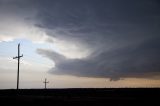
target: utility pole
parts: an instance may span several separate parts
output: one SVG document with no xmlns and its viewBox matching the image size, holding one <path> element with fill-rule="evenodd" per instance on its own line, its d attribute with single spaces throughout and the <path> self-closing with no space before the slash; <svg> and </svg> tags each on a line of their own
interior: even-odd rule
<svg viewBox="0 0 160 106">
<path fill-rule="evenodd" d="M 45 83 L 45 88 L 46 90 L 46 86 L 48 82 L 49 84 L 49 80 L 47 83 L 47 79 L 45 77 L 45 81 L 42 83 Z"/>
<path fill-rule="evenodd" d="M 23 57 L 23 53 L 20 57 L 20 42 L 18 45 L 18 56 L 12 58 L 14 59 L 18 59 L 18 66 L 17 79 L 17 91 L 19 88 L 19 68 L 20 58 Z"/>
</svg>

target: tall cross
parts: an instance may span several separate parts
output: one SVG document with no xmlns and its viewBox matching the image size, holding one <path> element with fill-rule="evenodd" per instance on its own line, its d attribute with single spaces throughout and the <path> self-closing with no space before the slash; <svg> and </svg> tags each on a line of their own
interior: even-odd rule
<svg viewBox="0 0 160 106">
<path fill-rule="evenodd" d="M 18 56 L 12 58 L 14 59 L 18 59 L 18 66 L 17 79 L 17 91 L 19 88 L 19 68 L 20 58 L 23 57 L 23 53 L 20 57 L 20 42 L 18 45 Z"/>
<path fill-rule="evenodd" d="M 45 77 L 45 81 L 42 83 L 45 83 L 45 88 L 46 90 L 46 86 L 48 82 L 49 84 L 49 80 L 47 83 L 47 79 Z"/>
</svg>

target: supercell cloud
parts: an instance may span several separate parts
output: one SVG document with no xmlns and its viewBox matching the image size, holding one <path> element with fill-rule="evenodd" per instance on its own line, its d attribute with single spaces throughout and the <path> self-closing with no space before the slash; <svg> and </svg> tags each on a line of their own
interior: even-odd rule
<svg viewBox="0 0 160 106">
<path fill-rule="evenodd" d="M 45 29 L 47 34 L 52 37 L 61 40 L 68 42 L 77 47 L 81 47 L 85 48 L 81 51 L 89 50 L 89 54 L 87 57 L 79 59 L 70 59 L 64 56 L 53 51 L 42 50 L 42 49 L 37 50 L 39 54 L 41 54 L 49 58 L 54 61 L 56 65 L 50 71 L 50 73 L 57 74 L 62 74 L 86 77 L 105 77 L 114 80 L 127 77 L 141 77 L 152 78 L 160 72 L 160 59 L 159 61 L 160 45 L 159 41 L 160 39 L 160 33 L 159 29 L 160 25 L 160 13 L 159 2 L 155 0 L 139 0 L 141 1 L 129 0 L 131 1 L 125 0 L 120 1 L 118 0 L 84 0 L 72 0 L 66 1 L 62 0 L 60 1 L 55 1 L 51 4 L 46 3 L 38 6 L 40 11 L 37 26 Z"/>
<path fill-rule="evenodd" d="M 25 11 L 33 10 L 37 12 L 32 19 L 34 23 L 34 27 L 38 28 L 43 30 L 50 39 L 46 40 L 55 45 L 59 45 L 62 51 L 58 52 L 53 50 L 38 49 L 36 52 L 54 61 L 56 66 L 49 70 L 50 73 L 55 74 L 66 75 L 70 75 L 84 77 L 100 77 L 109 78 L 112 80 L 117 80 L 121 78 L 128 78 L 132 77 L 137 78 L 153 78 L 157 75 L 160 75 L 160 35 L 160 2 L 157 0 L 28 0 L 26 8 L 30 9 Z M 17 2 L 17 7 L 20 6 Z M 12 0 L 15 1 L 19 0 Z"/>
</svg>

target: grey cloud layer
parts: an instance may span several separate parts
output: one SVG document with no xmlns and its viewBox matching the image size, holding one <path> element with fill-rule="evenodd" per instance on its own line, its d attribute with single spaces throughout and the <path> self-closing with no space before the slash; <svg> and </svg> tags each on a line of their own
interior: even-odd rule
<svg viewBox="0 0 160 106">
<path fill-rule="evenodd" d="M 96 53 L 84 59 L 68 59 L 63 56 L 56 53 L 52 51 L 50 51 L 39 49 L 37 51 L 38 53 L 47 57 L 53 60 L 56 64 L 55 68 L 51 69 L 49 73 L 59 74 L 63 74 L 79 76 L 92 77 L 104 77 L 109 78 L 112 80 L 116 80 L 121 78 L 130 77 L 143 77 L 152 78 L 159 73 L 160 65 L 159 67 L 160 60 L 157 59 L 157 57 L 160 52 L 160 51 L 155 49 L 154 47 L 156 47 L 158 43 L 154 43 L 150 44 L 148 41 L 146 45 L 141 45 L 137 48 L 129 48 L 117 49 L 112 51 L 106 52 L 102 52 L 98 54 Z M 147 48 L 143 46 L 148 46 Z"/>
<path fill-rule="evenodd" d="M 125 0 L 119 1 L 102 1 L 89 1 L 91 0 L 84 1 L 80 1 L 76 2 L 70 1 L 65 2 L 63 1 L 56 1 L 52 4 L 48 5 L 46 1 L 46 7 L 40 8 L 41 12 L 39 14 L 41 17 L 37 26 L 45 28 L 48 35 L 77 44 L 78 43 L 87 47 L 92 51 L 91 55 L 84 59 L 67 59 L 62 56 L 58 55 L 54 52 L 51 52 L 43 50 L 38 50 L 38 53 L 43 54 L 51 59 L 56 62 L 56 67 L 50 70 L 51 73 L 60 74 L 64 74 L 80 76 L 93 77 L 108 77 L 112 79 L 118 79 L 122 77 L 142 77 L 146 76 L 150 73 L 156 73 L 160 72 L 160 62 L 159 57 L 160 49 L 159 51 L 160 43 L 159 44 L 160 35 L 159 37 L 160 32 L 158 28 L 160 25 L 159 19 L 160 14 L 158 1 L 143 1 L 145 0 L 137 1 L 131 1 L 129 2 Z M 51 30 L 56 30 L 56 34 L 53 34 Z"/>
<path fill-rule="evenodd" d="M 94 77 L 108 77 L 114 80 L 118 79 L 122 77 L 151 77 L 160 72 L 160 55 L 159 57 L 160 51 L 160 29 L 160 2 L 157 0 L 33 0 L 26 3 L 32 4 L 31 9 L 35 9 L 37 11 L 36 18 L 33 20 L 36 22 L 35 26 L 44 29 L 49 36 L 72 43 L 78 47 L 79 46 L 85 47 L 91 51 L 91 53 L 88 57 L 81 59 L 68 59 L 65 57 L 52 51 L 43 50 L 41 49 L 37 50 L 39 54 L 44 55 L 48 58 L 52 60 L 56 63 L 56 67 L 50 70 L 51 73 L 58 74 L 63 74 L 79 76 Z"/>
<path fill-rule="evenodd" d="M 59 1 L 55 0 L 52 2 L 46 2 L 38 5 L 40 13 L 37 17 L 38 23 L 37 21 L 37 26 L 45 28 L 48 35 L 55 37 L 62 40 L 66 40 L 71 42 L 75 41 L 75 44 L 79 43 L 89 47 L 93 48 L 93 45 L 99 46 L 103 48 L 109 45 L 112 46 L 126 45 L 126 43 L 142 42 L 144 40 L 149 39 L 153 37 L 158 37 L 159 29 L 159 12 L 160 14 L 158 2 L 153 2 L 149 0 L 144 2 L 144 0 L 138 1 L 133 1 L 127 2 L 127 0 L 122 0 L 121 2 L 117 0 L 100 0 L 102 1 L 94 0 L 87 0 L 83 1 L 77 0 L 71 0 L 67 1 L 61 0 Z M 106 47 L 109 48 L 111 47 Z"/>
<path fill-rule="evenodd" d="M 46 7 L 41 8 L 40 16 L 41 16 L 40 20 L 37 26 L 45 28 L 48 35 L 55 37 L 62 40 L 65 40 L 74 44 L 78 43 L 85 46 L 91 51 L 92 51 L 91 55 L 84 59 L 67 59 L 53 52 L 39 49 L 37 53 L 44 55 L 56 62 L 56 67 L 50 70 L 51 73 L 58 74 L 65 74 L 78 76 L 95 77 L 108 77 L 112 79 L 112 80 L 116 80 L 122 77 L 152 77 L 155 75 L 152 73 L 160 73 L 160 59 L 159 61 L 160 45 L 159 41 L 160 39 L 159 32 L 160 23 L 159 18 L 160 20 L 159 1 L 142 0 L 138 1 L 133 0 L 129 1 L 125 0 L 120 1 L 118 0 L 106 0 L 96 1 L 98 0 L 74 1 L 70 0 L 66 2 L 62 1 L 56 1 L 52 4 L 48 5 L 46 1 Z M 52 33 L 52 30 L 56 31 L 56 35 Z"/>
</svg>

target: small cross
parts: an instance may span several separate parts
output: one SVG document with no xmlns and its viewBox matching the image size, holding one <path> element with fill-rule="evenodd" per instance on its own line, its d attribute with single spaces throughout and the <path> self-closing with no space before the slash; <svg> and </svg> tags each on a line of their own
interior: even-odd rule
<svg viewBox="0 0 160 106">
<path fill-rule="evenodd" d="M 12 58 L 14 59 L 18 59 L 18 65 L 17 78 L 17 91 L 19 88 L 19 70 L 20 62 L 20 58 L 24 56 L 22 55 L 24 54 L 20 55 L 20 42 L 18 45 L 18 56 Z"/>
<path fill-rule="evenodd" d="M 49 84 L 49 80 L 47 83 L 47 79 L 45 77 L 45 81 L 42 83 L 45 83 L 45 88 L 46 90 L 46 86 L 48 82 Z"/>
</svg>

